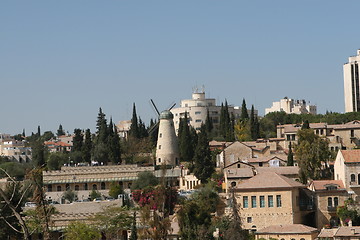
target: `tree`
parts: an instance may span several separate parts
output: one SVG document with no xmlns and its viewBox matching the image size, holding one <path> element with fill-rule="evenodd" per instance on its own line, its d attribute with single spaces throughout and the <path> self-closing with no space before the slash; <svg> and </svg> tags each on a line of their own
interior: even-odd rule
<svg viewBox="0 0 360 240">
<path fill-rule="evenodd" d="M 111 118 L 110 121 L 108 128 L 108 134 L 109 132 L 108 139 L 109 157 L 109 161 L 111 161 L 113 163 L 120 163 L 121 161 L 121 156 L 120 139 L 118 134 L 117 133 L 116 127 L 115 124 L 114 125 Z"/>
<path fill-rule="evenodd" d="M 133 218 L 133 220 L 131 228 L 131 233 L 130 240 L 137 240 L 138 238 L 137 234 L 136 219 L 136 211 L 134 211 Z"/>
<path fill-rule="evenodd" d="M 47 159 L 47 164 L 46 164 L 48 169 L 51 170 L 60 170 L 62 165 L 63 166 L 66 162 L 67 164 L 69 160 L 69 155 L 68 153 L 58 152 L 52 152 L 54 153 L 49 153 Z"/>
<path fill-rule="evenodd" d="M 180 231 L 181 238 L 186 240 L 199 239 L 211 239 L 213 233 L 209 231 L 210 224 L 211 226 L 212 214 L 216 211 L 216 207 L 219 201 L 219 197 L 216 191 L 208 186 L 201 189 L 192 196 L 192 198 L 185 200 L 178 212 L 178 217 L 179 221 Z"/>
<path fill-rule="evenodd" d="M 322 138 L 317 135 L 310 129 L 305 129 L 297 131 L 298 139 L 298 143 L 295 147 L 295 156 L 299 165 L 300 171 L 299 170 L 300 179 L 302 183 L 306 184 L 309 179 L 315 180 L 328 177 L 324 175 L 324 169 L 322 169 L 322 162 L 325 166 L 330 159 L 331 153 L 329 149 L 327 140 Z"/>
<path fill-rule="evenodd" d="M 290 141 L 289 146 L 289 150 L 287 158 L 287 166 L 292 166 L 294 165 L 293 154 L 292 149 L 292 145 Z"/>
<path fill-rule="evenodd" d="M 302 130 L 306 129 L 310 129 L 310 125 L 308 120 L 305 120 L 301 128 Z"/>
<path fill-rule="evenodd" d="M 188 125 L 188 119 L 187 112 L 185 112 L 185 117 L 180 119 L 179 127 L 179 131 L 178 135 L 179 143 L 180 161 L 186 161 L 188 162 L 192 160 L 194 153 L 194 148 L 192 144 L 190 129 Z"/>
<path fill-rule="evenodd" d="M 97 198 L 100 198 L 101 196 L 100 192 L 94 189 L 93 189 L 90 194 L 89 196 L 91 200 L 93 200 Z"/>
<path fill-rule="evenodd" d="M 138 179 L 134 181 L 131 187 L 133 189 L 143 189 L 146 187 L 159 185 L 159 181 L 153 173 L 148 171 L 144 171 L 146 172 L 140 172 L 138 175 Z"/>
<path fill-rule="evenodd" d="M 102 212 L 96 214 L 96 216 L 92 219 L 101 232 L 106 236 L 106 239 L 118 239 L 119 232 L 123 232 L 121 231 L 124 230 L 130 229 L 133 221 L 131 215 L 130 217 L 129 211 L 125 208 L 123 207 L 111 206 L 110 207 L 106 207 Z"/>
<path fill-rule="evenodd" d="M 241 120 L 236 123 L 234 128 L 235 132 L 236 139 L 239 141 L 248 141 L 252 139 L 251 137 L 251 133 L 248 121 L 247 120 L 241 121 Z"/>
<path fill-rule="evenodd" d="M 92 226 L 82 222 L 72 222 L 67 226 L 65 235 L 65 239 L 68 240 L 93 240 L 98 239 L 102 236 L 101 235 L 96 228 L 92 227 Z"/>
<path fill-rule="evenodd" d="M 72 151 L 74 152 L 78 151 L 80 152 L 82 150 L 84 138 L 82 132 L 82 130 L 77 128 L 75 129 L 74 129 L 73 146 Z"/>
<path fill-rule="evenodd" d="M 250 120 L 250 131 L 252 140 L 254 140 L 254 141 L 258 139 L 260 134 L 259 133 L 259 123 L 256 115 L 255 114 L 254 106 L 252 104 L 250 117 L 249 122 Z"/>
<path fill-rule="evenodd" d="M 114 198 L 118 198 L 118 195 L 123 193 L 123 190 L 120 185 L 116 182 L 113 182 L 110 184 L 109 195 L 110 196 Z"/>
<path fill-rule="evenodd" d="M 91 158 L 92 144 L 92 139 L 90 129 L 86 129 L 85 134 L 85 138 L 84 143 L 82 147 L 82 151 L 84 160 L 85 161 L 89 163 L 91 162 Z"/>
<path fill-rule="evenodd" d="M 65 135 L 65 130 L 64 132 L 63 127 L 60 123 L 58 130 L 57 131 L 57 135 L 58 137 L 64 135 Z"/>
<path fill-rule="evenodd" d="M 215 170 L 215 164 L 212 160 L 211 153 L 209 146 L 209 142 L 207 136 L 206 130 L 203 124 L 201 127 L 200 133 L 198 135 L 198 140 L 194 156 L 194 174 L 201 182 L 206 183 L 208 178 L 210 178 L 212 174 Z"/>
<path fill-rule="evenodd" d="M 137 116 L 135 103 L 133 103 L 133 111 L 129 133 L 130 136 L 136 138 L 140 138 L 140 134 L 138 122 L 138 118 Z"/>
<path fill-rule="evenodd" d="M 221 106 L 220 121 L 220 134 L 222 138 L 226 141 L 233 141 L 234 139 L 234 119 L 233 114 L 231 117 L 228 109 L 228 105 L 227 101 L 225 101 L 225 105 L 222 104 Z"/>
<path fill-rule="evenodd" d="M 241 110 L 241 120 L 245 120 L 249 119 L 248 110 L 247 112 L 246 102 L 244 98 L 243 99 Z"/>
<path fill-rule="evenodd" d="M 207 115 L 205 123 L 205 126 L 208 136 L 210 136 L 214 127 L 213 128 L 213 123 L 212 118 L 210 118 L 209 110 L 207 110 Z"/>
<path fill-rule="evenodd" d="M 71 203 L 76 200 L 76 196 L 77 197 L 75 192 L 70 189 L 69 189 L 65 191 L 63 195 L 64 199 L 69 201 Z"/>
<path fill-rule="evenodd" d="M 38 141 L 33 142 L 32 147 L 32 161 L 34 162 L 35 166 L 40 167 L 45 165 L 45 152 L 46 150 L 44 145 L 40 140 L 36 140 Z"/>
</svg>

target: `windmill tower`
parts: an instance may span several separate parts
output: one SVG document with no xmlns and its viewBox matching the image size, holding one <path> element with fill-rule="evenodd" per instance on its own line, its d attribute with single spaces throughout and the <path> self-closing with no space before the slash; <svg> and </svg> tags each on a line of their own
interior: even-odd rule
<svg viewBox="0 0 360 240">
<path fill-rule="evenodd" d="M 156 165 L 166 165 L 175 166 L 179 165 L 179 154 L 178 141 L 177 137 L 175 133 L 175 129 L 173 119 L 173 115 L 170 111 L 175 105 L 175 104 L 170 108 L 159 113 L 159 112 L 155 105 L 151 99 L 151 102 L 159 116 L 158 127 L 158 137 L 156 149 Z"/>
</svg>

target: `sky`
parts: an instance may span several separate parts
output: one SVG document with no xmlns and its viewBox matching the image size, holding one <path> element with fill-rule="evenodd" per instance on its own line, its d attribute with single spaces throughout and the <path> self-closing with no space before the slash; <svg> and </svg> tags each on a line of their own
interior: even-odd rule
<svg viewBox="0 0 360 240">
<path fill-rule="evenodd" d="M 217 100 L 219 105 L 226 100 L 232 105 L 240 106 L 244 97 L 249 108 L 253 104 L 262 116 L 266 108 L 285 96 L 296 99 L 304 99 L 318 106 L 318 113 L 329 111 L 344 112 L 343 76 L 342 67 L 360 46 L 360 32 L 357 27 L 360 0 L 341 1 L 317 0 L 292 1 L 286 0 L 263 1 L 257 0 L 252 1 L 186 0 L 177 1 L 139 0 L 95 1 L 91 0 L 33 1 L 4 0 L 0 2 L 0 92 L 1 96 L 0 133 L 19 134 L 25 129 L 27 135 L 37 131 L 37 125 L 44 131 L 56 131 L 61 123 L 65 130 L 72 133 L 75 128 L 94 130 L 100 106 L 108 119 L 112 117 L 114 122 L 131 119 L 133 102 L 136 104 L 137 114 L 147 123 L 157 116 L 149 102 L 152 98 L 160 110 L 167 109 L 173 102 L 179 104 L 181 99 L 190 99 L 194 87 L 205 87 L 206 96 Z"/>
</svg>

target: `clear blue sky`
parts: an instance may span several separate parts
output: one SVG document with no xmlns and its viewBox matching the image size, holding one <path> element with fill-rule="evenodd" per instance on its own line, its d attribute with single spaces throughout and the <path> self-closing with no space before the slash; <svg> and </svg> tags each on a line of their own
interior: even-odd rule
<svg viewBox="0 0 360 240">
<path fill-rule="evenodd" d="M 219 104 L 226 99 L 230 104 L 239 105 L 244 97 L 249 107 L 254 104 L 262 116 L 266 107 L 270 107 L 272 102 L 284 97 L 309 100 L 318 105 L 318 112 L 323 113 L 327 110 L 344 112 L 342 65 L 360 48 L 358 24 L 360 1 L 307 0 L 303 1 L 222 1 L 216 0 L 152 1 L 93 1 L 87 0 L 65 1 L 29 1 L 5 0 L 0 2 L 0 88 L 1 94 L 0 133 L 21 134 L 23 127 L 29 135 L 40 125 L 42 130 L 56 131 L 60 123 L 70 132 L 77 128 L 94 130 L 99 107 L 116 122 L 131 118 L 133 101 L 137 106 L 138 115 L 148 123 L 149 119 L 156 117 L 148 101 L 152 97 L 160 109 L 166 108 L 173 102 L 179 103 L 180 99 L 191 98 L 192 87 L 205 85 L 207 97 L 217 98 Z"/>
</svg>

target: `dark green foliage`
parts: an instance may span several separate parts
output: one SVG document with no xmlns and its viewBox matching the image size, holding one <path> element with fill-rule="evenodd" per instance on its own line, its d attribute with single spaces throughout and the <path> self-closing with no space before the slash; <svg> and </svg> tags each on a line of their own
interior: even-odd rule
<svg viewBox="0 0 360 240">
<path fill-rule="evenodd" d="M 244 98 L 243 100 L 241 110 L 241 120 L 245 120 L 249 119 L 248 110 L 247 112 L 246 102 Z"/>
<path fill-rule="evenodd" d="M 145 124 L 144 123 L 139 116 L 139 127 L 138 125 L 139 133 L 139 137 L 141 138 L 145 138 L 149 136 L 148 131 L 146 128 Z"/>
<path fill-rule="evenodd" d="M 18 233 L 11 228 L 4 220 L 4 219 L 14 227 L 19 230 L 21 230 L 21 228 L 18 221 L 11 210 L 9 206 L 5 203 L 3 198 L 0 197 L 0 235 L 0 239 L 22 239 L 22 234 Z M 6 185 L 4 190 L 5 196 L 9 199 L 11 203 L 15 208 L 18 213 L 22 212 L 22 208 L 24 204 L 28 199 L 30 192 L 26 191 L 27 187 L 26 187 L 19 182 L 11 182 Z M 22 194 L 24 196 L 22 199 Z"/>
<path fill-rule="evenodd" d="M 348 223 L 351 219 L 353 227 L 354 226 L 359 226 L 360 224 L 360 216 L 357 210 L 356 209 L 356 205 L 353 199 L 350 199 L 346 201 L 344 206 L 338 206 L 337 209 L 337 215 L 344 223 L 346 226 Z"/>
<path fill-rule="evenodd" d="M 62 166 L 65 164 L 69 163 L 69 154 L 67 153 L 59 152 L 55 152 L 53 153 L 49 153 L 47 159 L 47 166 L 48 170 L 60 170 L 61 166 Z"/>
<path fill-rule="evenodd" d="M 93 200 L 97 198 L 100 198 L 101 196 L 100 192 L 96 190 L 93 189 L 90 194 L 89 196 L 91 200 Z"/>
<path fill-rule="evenodd" d="M 324 176 L 325 169 L 322 168 L 322 163 L 326 163 L 330 160 L 331 154 L 329 149 L 327 140 L 323 139 L 314 133 L 314 131 L 310 129 L 306 129 L 297 131 L 298 139 L 298 143 L 295 147 L 295 155 L 300 169 L 299 173 L 301 182 L 306 184 L 309 179 L 316 180 L 328 177 L 329 176 Z"/>
<path fill-rule="evenodd" d="M 301 128 L 302 130 L 305 129 L 310 129 L 310 125 L 308 120 L 305 120 Z"/>
<path fill-rule="evenodd" d="M 40 137 L 41 141 L 48 141 L 55 137 L 55 135 L 50 131 L 45 131 L 43 135 Z"/>
<path fill-rule="evenodd" d="M 158 135 L 158 128 L 155 128 L 154 127 L 154 126 L 156 123 L 157 122 L 152 119 L 151 118 L 149 126 L 147 130 L 149 132 L 149 136 L 151 144 L 152 147 L 156 147 Z M 151 131 L 150 130 L 150 129 L 154 129 L 153 128 L 155 129 Z"/>
<path fill-rule="evenodd" d="M 57 131 L 57 136 L 60 136 L 65 135 L 65 130 L 64 132 L 63 127 L 60 123 L 58 130 Z"/>
<path fill-rule="evenodd" d="M 187 112 L 185 112 L 185 117 L 180 119 L 178 135 L 179 143 L 180 161 L 185 161 L 189 162 L 192 161 L 194 154 L 194 147 L 192 139 L 191 140 L 192 137 L 188 123 L 188 119 Z"/>
<path fill-rule="evenodd" d="M 220 123 L 219 132 L 221 137 L 226 141 L 233 141 L 234 139 L 234 116 L 229 113 L 227 101 L 225 101 L 225 105 L 222 104 L 221 106 L 220 113 Z"/>
<path fill-rule="evenodd" d="M 213 126 L 213 122 L 211 118 L 210 117 L 209 110 L 207 110 L 207 115 L 205 123 L 205 127 L 208 135 L 209 136 L 211 135 L 214 128 Z"/>
<path fill-rule="evenodd" d="M 259 122 L 257 116 L 256 117 L 254 107 L 252 104 L 250 117 L 249 122 L 250 120 L 250 131 L 252 140 L 256 140 L 260 137 Z"/>
<path fill-rule="evenodd" d="M 287 166 L 293 166 L 294 164 L 293 154 L 292 150 L 292 146 L 291 141 L 289 145 L 289 150 L 287 158 Z"/>
<path fill-rule="evenodd" d="M 130 136 L 136 138 L 140 138 L 140 133 L 138 121 L 138 117 L 137 116 L 135 103 L 133 103 L 133 111 L 129 133 Z"/>
<path fill-rule="evenodd" d="M 116 182 L 113 182 L 110 184 L 109 195 L 110 196 L 116 199 L 118 198 L 118 195 L 123 193 L 123 190 L 120 185 Z"/>
<path fill-rule="evenodd" d="M 133 215 L 133 220 L 131 228 L 131 233 L 130 240 L 136 240 L 138 239 L 137 234 L 136 219 L 136 210 Z"/>
<path fill-rule="evenodd" d="M 83 157 L 84 161 L 90 163 L 91 161 L 91 157 L 92 143 L 92 138 L 91 134 L 90 129 L 87 129 L 85 132 L 85 138 L 84 143 L 82 149 Z"/>
<path fill-rule="evenodd" d="M 45 155 L 46 149 L 43 143 L 44 142 L 38 141 L 33 142 L 31 148 L 32 146 L 32 160 L 35 166 L 40 167 L 45 165 Z"/>
<path fill-rule="evenodd" d="M 219 201 L 219 197 L 216 191 L 215 191 L 209 187 L 201 188 L 200 191 L 195 193 L 189 200 L 185 200 L 180 209 L 178 213 L 180 230 L 180 234 L 182 238 L 187 240 L 198 239 L 211 239 L 212 235 L 212 231 L 209 231 L 212 221 L 212 213 L 216 212 L 216 207 Z"/>
<path fill-rule="evenodd" d="M 0 168 L 6 171 L 9 175 L 17 180 L 23 180 L 26 172 L 26 165 L 16 162 L 5 162 L 0 164 Z M 5 178 L 8 176 L 2 171 L 0 171 L 0 178 Z"/>
<path fill-rule="evenodd" d="M 77 151 L 81 152 L 80 151 L 82 150 L 84 137 L 83 138 L 82 130 L 77 128 L 78 129 L 74 129 L 73 146 L 72 151 L 76 152 Z"/>
<path fill-rule="evenodd" d="M 71 203 L 76 200 L 76 193 L 70 189 L 68 189 L 68 190 L 64 192 L 63 196 L 65 200 L 67 200 Z"/>
<path fill-rule="evenodd" d="M 147 187 L 159 185 L 159 181 L 153 173 L 151 172 L 145 171 L 147 172 L 142 172 L 138 174 L 138 179 L 132 183 L 131 189 L 143 189 Z"/>
<path fill-rule="evenodd" d="M 109 155 L 108 153 L 109 161 L 111 161 L 113 163 L 119 163 L 121 162 L 121 158 L 120 139 L 118 133 L 117 135 L 117 130 L 115 124 L 114 125 L 111 118 L 109 125 L 108 133 L 109 133 L 108 137 L 108 141 Z"/>
<path fill-rule="evenodd" d="M 198 140 L 194 156 L 194 161 L 193 159 L 194 165 L 193 170 L 194 174 L 202 183 L 206 183 L 207 181 L 211 176 L 215 170 L 215 161 L 214 163 L 211 156 L 211 152 L 209 146 L 209 142 L 204 125 L 202 125 L 200 132 L 198 135 Z"/>
</svg>

